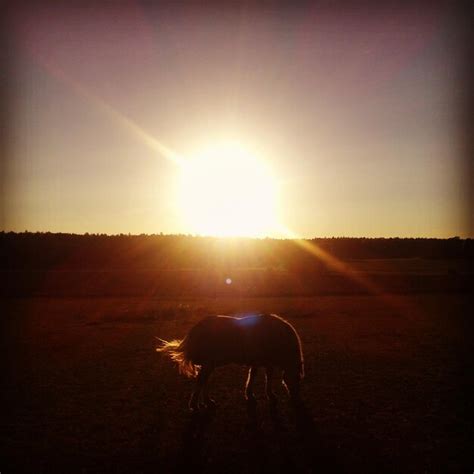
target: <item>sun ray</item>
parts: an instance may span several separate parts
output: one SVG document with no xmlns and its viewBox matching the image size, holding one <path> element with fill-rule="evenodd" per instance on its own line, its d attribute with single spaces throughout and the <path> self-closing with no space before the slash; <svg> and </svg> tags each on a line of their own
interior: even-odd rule
<svg viewBox="0 0 474 474">
<path fill-rule="evenodd" d="M 340 260 L 323 249 L 315 243 L 309 240 L 300 238 L 292 231 L 286 227 L 282 226 L 280 228 L 282 234 L 291 239 L 294 243 L 302 248 L 311 255 L 322 261 L 331 269 L 348 277 L 360 286 L 373 294 L 381 294 L 385 292 L 369 279 L 359 272 L 355 270 L 348 264 Z"/>
<path fill-rule="evenodd" d="M 34 55 L 37 61 L 45 71 L 57 80 L 65 84 L 78 95 L 86 100 L 96 108 L 100 110 L 129 131 L 144 144 L 168 160 L 181 167 L 185 164 L 185 158 L 173 150 L 162 143 L 147 132 L 135 122 L 120 112 L 114 107 L 103 99 L 92 92 L 82 84 L 70 76 L 61 68 L 52 62 L 39 55 Z"/>
<path fill-rule="evenodd" d="M 297 245 L 304 249 L 310 255 L 325 263 L 329 268 L 351 280 L 368 293 L 379 298 L 400 315 L 404 315 L 418 312 L 418 308 L 401 295 L 387 292 L 384 288 L 378 285 L 364 273 L 353 268 L 346 262 L 344 262 L 323 249 L 314 242 L 300 237 L 290 229 L 282 225 L 279 230 L 285 237 L 290 239 Z"/>
</svg>

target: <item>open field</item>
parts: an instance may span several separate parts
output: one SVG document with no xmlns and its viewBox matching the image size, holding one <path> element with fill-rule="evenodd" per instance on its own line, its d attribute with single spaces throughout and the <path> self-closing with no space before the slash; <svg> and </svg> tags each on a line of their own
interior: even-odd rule
<svg viewBox="0 0 474 474">
<path fill-rule="evenodd" d="M 345 295 L 368 294 L 375 288 L 381 292 L 404 294 L 411 293 L 432 293 L 465 292 L 473 288 L 472 261 L 467 259 L 438 259 L 401 258 L 397 259 L 352 259 L 344 261 L 343 265 L 351 271 L 352 278 L 343 272 L 320 268 L 313 258 L 307 268 L 289 270 L 275 267 L 239 267 L 172 269 L 132 269 L 128 268 L 109 270 L 52 269 L 32 270 L 0 270 L 0 277 L 3 281 L 0 287 L 0 295 L 29 297 L 34 296 L 63 297 L 158 297 L 163 298 L 244 297 Z M 371 282 L 369 288 L 358 281 L 359 276 Z M 230 286 L 225 283 L 228 276 L 233 280 Z"/>
<path fill-rule="evenodd" d="M 363 295 L 280 298 L 239 298 L 231 297 L 184 299 L 128 298 L 29 298 L 7 299 L 2 303 L 2 357 L 6 382 L 3 394 L 1 472 L 175 472 L 193 466 L 193 470 L 213 473 L 252 472 L 451 472 L 472 471 L 473 461 L 469 443 L 470 421 L 466 415 L 472 374 L 469 299 L 468 294 L 428 294 L 372 296 Z M 304 396 L 315 423 L 299 429 L 295 424 L 283 388 L 278 389 L 280 413 L 278 418 L 271 417 L 258 384 L 260 425 L 256 431 L 248 425 L 243 397 L 244 368 L 232 366 L 218 369 L 211 380 L 212 392 L 220 406 L 212 417 L 192 419 L 187 412 L 187 399 L 193 383 L 178 374 L 170 362 L 155 352 L 155 336 L 166 338 L 182 337 L 192 324 L 209 313 L 243 313 L 253 311 L 278 313 L 292 322 L 301 335 L 306 362 Z"/>
</svg>

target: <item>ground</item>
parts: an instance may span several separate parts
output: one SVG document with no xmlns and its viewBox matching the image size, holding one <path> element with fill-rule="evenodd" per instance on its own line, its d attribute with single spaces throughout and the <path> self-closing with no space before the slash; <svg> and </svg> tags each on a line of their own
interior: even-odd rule
<svg viewBox="0 0 474 474">
<path fill-rule="evenodd" d="M 282 298 L 145 299 L 141 298 L 9 298 L 2 303 L 2 357 L 6 382 L 3 397 L 1 472 L 177 472 L 188 470 L 214 473 L 289 472 L 472 472 L 473 462 L 468 435 L 472 428 L 466 413 L 472 371 L 470 344 L 468 295 L 458 294 L 429 294 L 425 295 L 333 296 Z M 193 382 L 177 373 L 173 363 L 155 351 L 156 338 L 181 338 L 194 323 L 209 313 L 232 314 L 252 311 L 274 312 L 289 320 L 300 334 L 304 350 L 306 375 L 303 394 L 313 421 L 297 426 L 283 388 L 278 388 L 279 416 L 271 416 L 262 391 L 263 373 L 257 386 L 259 417 L 258 427 L 249 424 L 243 399 L 245 368 L 231 365 L 217 370 L 212 377 L 212 394 L 219 405 L 215 413 L 193 419 L 186 409 Z"/>
</svg>

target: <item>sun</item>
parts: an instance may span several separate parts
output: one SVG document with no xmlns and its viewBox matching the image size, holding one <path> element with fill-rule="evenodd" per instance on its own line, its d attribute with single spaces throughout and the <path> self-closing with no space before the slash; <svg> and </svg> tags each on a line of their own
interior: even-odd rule
<svg viewBox="0 0 474 474">
<path fill-rule="evenodd" d="M 203 235 L 261 237 L 273 234 L 277 228 L 277 183 L 268 164 L 236 142 L 221 142 L 205 149 L 188 159 L 182 168 L 178 188 L 178 200 L 181 214 L 185 222 L 185 226 L 193 233 Z"/>
</svg>

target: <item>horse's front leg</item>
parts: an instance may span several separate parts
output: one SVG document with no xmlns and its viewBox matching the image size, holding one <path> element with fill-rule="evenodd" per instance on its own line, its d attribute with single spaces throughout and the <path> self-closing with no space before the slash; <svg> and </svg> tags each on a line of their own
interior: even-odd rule
<svg viewBox="0 0 474 474">
<path fill-rule="evenodd" d="M 252 366 L 249 370 L 245 388 L 245 396 L 248 402 L 255 402 L 255 396 L 253 391 L 255 378 L 257 374 L 257 367 Z"/>
<path fill-rule="evenodd" d="M 265 388 L 267 400 L 268 399 L 272 405 L 276 403 L 276 397 L 274 393 L 272 388 L 273 376 L 274 368 L 271 366 L 267 366 L 266 369 Z"/>
<path fill-rule="evenodd" d="M 291 369 L 285 369 L 283 373 L 283 382 L 287 389 L 289 393 L 291 401 L 295 409 L 298 410 L 303 406 L 300 393 L 300 379 L 299 375 L 295 370 Z"/>
<path fill-rule="evenodd" d="M 291 401 L 296 417 L 296 421 L 299 429 L 306 430 L 313 426 L 313 420 L 311 415 L 304 403 L 301 397 L 300 388 L 300 382 L 301 378 L 298 370 L 291 369 L 289 370 L 285 370 L 283 376 L 283 381 L 289 392 Z"/>
<path fill-rule="evenodd" d="M 247 402 L 247 412 L 250 422 L 251 426 L 254 427 L 257 425 L 257 405 L 255 397 L 253 390 L 254 383 L 257 372 L 257 367 L 252 366 L 249 370 L 245 388 L 245 395 Z"/>
<path fill-rule="evenodd" d="M 204 364 L 201 368 L 196 380 L 196 384 L 195 389 L 192 394 L 189 403 L 189 408 L 192 412 L 199 408 L 199 397 L 204 388 L 204 393 L 205 397 L 208 397 L 207 388 L 207 384 L 209 377 L 213 370 L 213 366 L 204 366 Z"/>
</svg>

